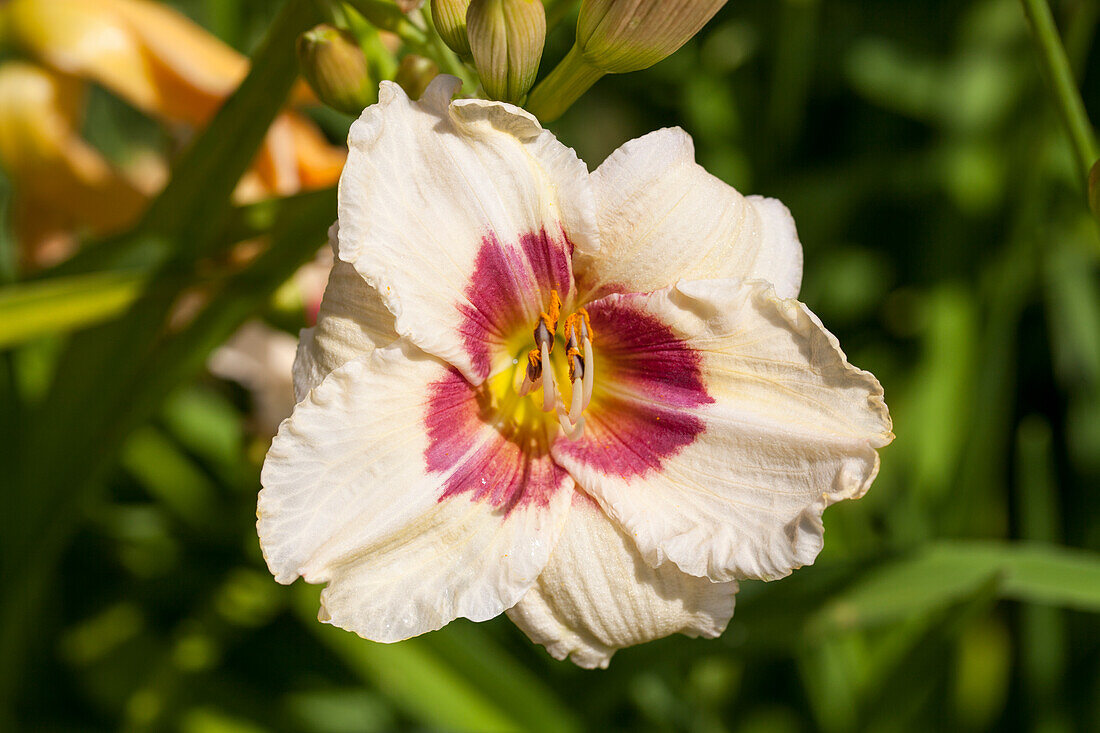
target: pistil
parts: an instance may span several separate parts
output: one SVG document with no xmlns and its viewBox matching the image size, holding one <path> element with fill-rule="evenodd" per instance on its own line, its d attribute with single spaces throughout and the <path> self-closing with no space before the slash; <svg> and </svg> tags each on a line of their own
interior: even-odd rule
<svg viewBox="0 0 1100 733">
<path fill-rule="evenodd" d="M 594 365 L 592 340 L 593 334 L 587 312 L 582 307 L 565 319 L 563 331 L 565 346 L 565 363 L 572 388 L 568 406 L 564 403 L 564 393 L 559 389 L 551 358 L 554 348 L 561 302 L 556 291 L 551 291 L 550 305 L 545 312 L 541 312 L 533 333 L 535 348 L 527 352 L 527 361 L 521 376 L 517 374 L 513 383 L 519 396 L 526 396 L 541 387 L 543 392 L 541 406 L 542 412 L 554 412 L 560 426 L 568 439 L 577 439 L 584 431 L 584 411 L 592 400 L 594 377 Z"/>
<path fill-rule="evenodd" d="M 582 413 L 591 401 L 594 381 L 594 363 L 590 324 L 587 312 L 582 308 L 567 317 L 564 327 L 564 333 L 566 340 L 566 354 L 570 380 L 573 386 L 569 414 L 569 421 L 576 424 L 581 418 Z"/>
</svg>

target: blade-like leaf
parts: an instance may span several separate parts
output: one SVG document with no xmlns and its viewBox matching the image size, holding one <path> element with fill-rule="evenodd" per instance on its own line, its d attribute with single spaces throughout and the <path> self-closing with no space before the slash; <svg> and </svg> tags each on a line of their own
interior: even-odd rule
<svg viewBox="0 0 1100 733">
<path fill-rule="evenodd" d="M 992 582 L 999 597 L 1100 612 L 1100 554 L 1048 545 L 994 542 L 944 542 L 929 546 L 911 557 L 888 563 L 832 601 L 812 623 L 816 631 L 874 626 L 929 612 L 964 599 L 985 583 Z"/>
<path fill-rule="evenodd" d="M 534 714 L 521 718 L 514 717 L 501 703 L 500 695 L 480 688 L 475 677 L 466 670 L 451 665 L 433 649 L 426 638 L 417 638 L 394 644 L 382 644 L 363 640 L 349 632 L 317 622 L 318 590 L 302 585 L 296 597 L 297 612 L 307 627 L 353 671 L 380 691 L 407 714 L 431 729 L 458 731 L 552 730 L 551 723 Z"/>
<path fill-rule="evenodd" d="M 11 285 L 0 290 L 0 349 L 37 337 L 66 332 L 88 326 L 114 317 L 130 305 L 140 292 L 146 276 L 139 272 L 106 272 Z"/>
</svg>

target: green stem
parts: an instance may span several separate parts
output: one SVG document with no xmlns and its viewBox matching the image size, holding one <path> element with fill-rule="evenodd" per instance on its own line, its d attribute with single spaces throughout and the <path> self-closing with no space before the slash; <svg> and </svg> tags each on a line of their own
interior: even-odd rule
<svg viewBox="0 0 1100 733">
<path fill-rule="evenodd" d="M 396 73 L 398 65 L 394 56 L 384 44 L 381 39 L 377 28 L 366 20 L 360 13 L 341 4 L 340 8 L 343 14 L 343 19 L 345 26 L 357 39 L 367 59 L 373 80 L 392 79 Z"/>
<path fill-rule="evenodd" d="M 462 80 L 464 88 L 468 91 L 477 90 L 478 83 L 476 78 L 470 71 L 446 45 L 435 31 L 427 5 L 423 9 L 422 16 L 426 24 L 427 30 L 416 25 L 393 4 L 379 0 L 344 0 L 371 24 L 380 29 L 395 33 L 412 52 L 430 59 L 438 65 L 441 71 L 456 76 Z"/>
<path fill-rule="evenodd" d="M 381 0 L 344 0 L 371 23 L 378 28 L 392 32 L 407 44 L 415 46 L 424 46 L 428 41 L 428 36 L 424 30 L 415 25 L 391 2 L 385 2 Z"/>
<path fill-rule="evenodd" d="M 429 31 L 427 35 L 428 41 L 424 48 L 420 49 L 418 53 L 431 59 L 437 63 L 441 71 L 455 76 L 462 80 L 466 93 L 473 94 L 479 87 L 479 80 L 449 47 L 445 43 L 435 28 L 429 7 L 426 3 L 420 11 Z"/>
<path fill-rule="evenodd" d="M 527 100 L 526 108 L 544 123 L 558 119 L 564 113 L 597 81 L 606 73 L 590 65 L 575 45 L 566 56 L 532 91 Z"/>
<path fill-rule="evenodd" d="M 1042 69 L 1051 89 L 1057 108 L 1068 133 L 1079 166 L 1086 177 L 1097 158 L 1097 148 L 1093 129 L 1086 112 L 1047 0 L 1021 0 L 1025 14 L 1029 21 Z"/>
</svg>

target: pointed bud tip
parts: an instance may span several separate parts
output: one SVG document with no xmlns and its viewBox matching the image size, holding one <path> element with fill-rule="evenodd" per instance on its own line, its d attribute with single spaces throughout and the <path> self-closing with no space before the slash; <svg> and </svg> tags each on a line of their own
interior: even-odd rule
<svg viewBox="0 0 1100 733">
<path fill-rule="evenodd" d="M 516 103 L 521 101 L 533 84 L 541 61 L 546 32 L 545 11 L 541 0 L 472 0 L 467 15 L 467 30 L 471 51 L 485 90 L 490 97 Z"/>
<path fill-rule="evenodd" d="M 319 99 L 328 106 L 355 117 L 367 106 L 376 101 L 376 90 L 364 55 L 356 40 L 350 33 L 327 24 L 321 24 L 300 35 L 297 42 L 297 50 L 302 74 Z"/>
<path fill-rule="evenodd" d="M 671 55 L 695 35 L 725 3 L 726 0 L 583 0 L 579 15 L 576 43 L 586 61 L 606 73 L 626 73 L 645 69 Z"/>
<path fill-rule="evenodd" d="M 467 12 L 471 0 L 431 0 L 431 17 L 438 33 L 448 47 L 463 59 L 469 59 L 471 55 L 470 44 L 467 35 Z"/>
</svg>

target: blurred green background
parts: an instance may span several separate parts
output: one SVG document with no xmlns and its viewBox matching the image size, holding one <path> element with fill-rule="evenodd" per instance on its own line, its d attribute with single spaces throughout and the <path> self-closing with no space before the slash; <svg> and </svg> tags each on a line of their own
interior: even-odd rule
<svg viewBox="0 0 1100 733">
<path fill-rule="evenodd" d="M 588 672 L 553 660 L 504 618 L 478 625 L 460 621 L 424 637 L 386 647 L 316 622 L 316 588 L 276 586 L 262 563 L 254 528 L 259 467 L 271 435 L 257 415 L 257 393 L 207 370 L 207 357 L 250 316 L 293 335 L 307 320 L 299 298 L 280 285 L 317 250 L 336 211 L 331 188 L 249 206 L 229 205 L 229 194 L 294 76 L 293 38 L 318 20 L 311 5 L 260 0 L 181 0 L 172 4 L 237 49 L 263 56 L 257 70 L 214 123 L 220 133 L 185 147 L 145 114 L 93 86 L 81 134 L 118 165 L 149 148 L 174 155 L 176 175 L 138 227 L 90 244 L 65 264 L 35 270 L 20 264 L 20 245 L 8 225 L 0 235 L 0 320 L 9 331 L 0 354 L 0 484 L 3 494 L 2 699 L 12 730 L 179 730 L 188 733 L 283 731 L 342 733 L 397 730 L 682 731 L 1100 730 L 1100 236 L 1086 204 L 1085 184 L 1043 79 L 1019 0 L 736 0 L 679 53 L 645 72 L 606 77 L 551 128 L 593 167 L 620 143 L 660 126 L 681 125 L 694 137 L 699 163 L 743 192 L 779 197 L 793 211 L 805 252 L 803 299 L 839 338 L 851 361 L 882 380 L 898 436 L 869 495 L 825 512 L 825 549 L 815 564 L 775 583 L 744 582 L 729 629 L 718 641 L 667 639 L 617 653 L 608 671 Z M 1052 4 L 1087 107 L 1100 116 L 1099 2 L 1079 0 Z M 569 10 L 548 37 L 543 73 L 570 48 L 573 33 Z M 241 266 L 232 256 L 231 243 L 270 233 L 270 248 Z M 337 144 L 351 119 L 313 108 L 312 116 Z M 10 224 L 13 181 L 0 180 L 0 208 Z M 179 317 L 180 300 L 197 293 L 197 305 Z"/>
</svg>

